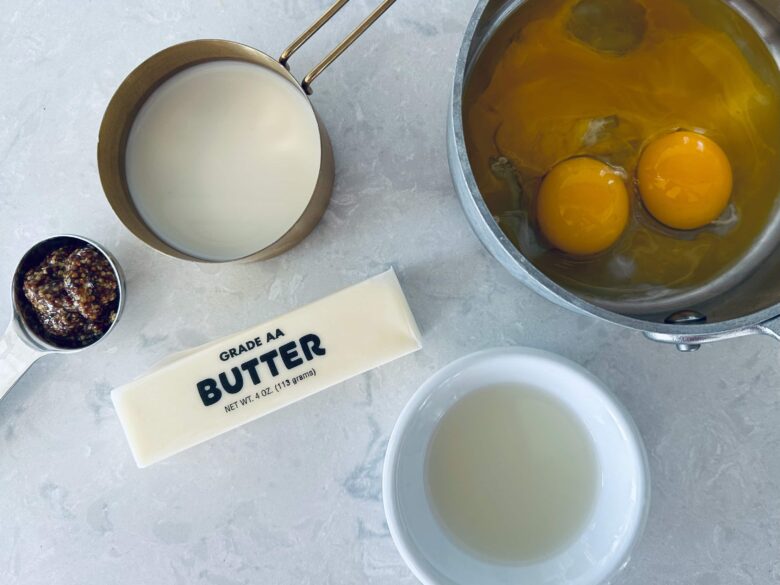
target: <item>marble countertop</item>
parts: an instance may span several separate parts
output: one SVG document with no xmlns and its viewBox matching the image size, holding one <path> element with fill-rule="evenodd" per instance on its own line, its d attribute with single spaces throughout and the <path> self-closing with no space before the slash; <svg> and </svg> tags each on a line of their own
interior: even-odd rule
<svg viewBox="0 0 780 585">
<path fill-rule="evenodd" d="M 381 467 L 387 438 L 403 405 L 426 377 L 456 357 L 487 347 L 520 344 L 552 350 L 585 365 L 610 386 L 634 415 L 650 455 L 653 497 L 646 535 L 619 585 L 758 585 L 780 583 L 780 345 L 768 338 L 752 337 L 709 346 L 692 355 L 651 343 L 638 334 L 560 309 L 525 289 L 483 250 L 464 219 L 450 182 L 445 153 L 445 117 L 454 59 L 475 0 L 401 1 L 316 82 L 313 100 L 334 141 L 338 169 L 334 197 L 321 225 L 301 246 L 272 261 L 241 266 L 203 267 L 161 256 L 135 239 L 116 219 L 101 192 L 94 151 L 102 113 L 115 87 L 134 66 L 153 53 L 180 40 L 208 37 L 233 39 L 276 54 L 329 4 L 329 0 L 202 0 L 72 1 L 3 0 L 0 12 L 0 274 L 6 283 L 25 248 L 47 234 L 72 232 L 95 238 L 115 253 L 127 273 L 127 311 L 109 339 L 84 353 L 41 359 L 0 403 L 0 584 L 49 585 L 104 582 L 114 585 L 160 584 L 391 585 L 416 583 L 394 549 L 382 512 Z M 391 264 L 397 268 L 424 334 L 425 350 L 366 374 L 149 468 L 137 470 L 109 398 L 110 389 L 133 378 L 167 354 L 255 324 L 377 272 Z M 372 0 L 356 0 L 292 60 L 299 76 L 374 6 Z M 0 302 L 0 320 L 10 318 L 10 301 Z"/>
</svg>

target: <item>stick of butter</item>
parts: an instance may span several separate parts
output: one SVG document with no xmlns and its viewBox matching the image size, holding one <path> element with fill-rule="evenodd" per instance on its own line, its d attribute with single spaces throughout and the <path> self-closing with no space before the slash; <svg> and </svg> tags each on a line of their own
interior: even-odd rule
<svg viewBox="0 0 780 585">
<path fill-rule="evenodd" d="M 265 323 L 192 350 L 152 371 L 143 377 L 112 391 L 112 399 L 138 466 L 147 466 L 368 370 L 421 348 L 420 334 L 394 271 L 390 270 Z"/>
</svg>

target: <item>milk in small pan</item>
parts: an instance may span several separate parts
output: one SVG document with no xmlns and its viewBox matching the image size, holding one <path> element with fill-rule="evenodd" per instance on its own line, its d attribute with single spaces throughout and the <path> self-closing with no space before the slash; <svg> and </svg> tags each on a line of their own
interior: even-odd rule
<svg viewBox="0 0 780 585">
<path fill-rule="evenodd" d="M 312 93 L 312 82 L 359 37 L 396 1 L 384 0 L 350 33 L 339 43 L 299 82 L 287 68 L 291 56 L 348 2 L 339 0 L 284 50 L 278 59 L 244 44 L 226 40 L 202 39 L 177 44 L 158 52 L 136 67 L 117 89 L 104 114 L 98 142 L 98 165 L 102 186 L 114 211 L 125 226 L 145 243 L 168 256 L 199 262 L 263 261 L 291 249 L 311 233 L 324 214 L 333 190 L 335 163 L 330 139 L 307 96 Z"/>
<path fill-rule="evenodd" d="M 274 243 L 292 227 L 305 210 L 318 179 L 321 159 L 319 129 L 314 113 L 301 89 L 268 68 L 247 62 L 219 60 L 190 67 L 168 79 L 149 98 L 136 116 L 128 138 L 125 160 L 129 192 L 138 212 L 152 231 L 173 247 L 192 256 L 213 261 L 228 261 L 248 256 Z"/>
</svg>

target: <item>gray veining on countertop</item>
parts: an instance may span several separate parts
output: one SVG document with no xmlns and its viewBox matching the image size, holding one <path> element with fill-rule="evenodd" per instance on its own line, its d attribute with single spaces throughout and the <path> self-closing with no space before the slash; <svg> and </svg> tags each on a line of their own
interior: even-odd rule
<svg viewBox="0 0 780 585">
<path fill-rule="evenodd" d="M 454 58 L 474 0 L 400 0 L 373 29 L 315 82 L 313 100 L 334 141 L 338 170 L 335 195 L 323 222 L 301 246 L 279 258 L 249 266 L 201 267 L 161 256 L 137 241 L 119 224 L 102 195 L 95 162 L 96 138 L 103 110 L 115 87 L 143 59 L 174 42 L 201 37 L 229 38 L 276 54 L 329 4 L 329 0 L 247 1 L 189 0 L 87 1 L 2 0 L 0 7 L 0 277 L 7 283 L 19 257 L 33 241 L 52 233 L 73 232 L 95 238 L 115 253 L 127 274 L 127 308 L 121 324 L 103 344 L 74 356 L 53 356 L 38 363 L 0 404 L 0 583 L 32 585 L 107 583 L 114 585 L 163 584 L 390 585 L 415 583 L 390 541 L 381 503 L 381 467 L 384 448 L 396 417 L 419 383 L 453 358 L 490 346 L 521 344 L 552 350 L 583 364 L 608 383 L 633 414 L 647 444 L 653 475 L 653 499 L 646 535 L 620 585 L 758 585 L 780 583 L 780 345 L 767 338 L 747 338 L 706 347 L 688 356 L 629 332 L 557 308 L 522 287 L 482 250 L 462 215 L 450 184 L 445 153 L 445 115 Z M 260 322 L 375 273 L 395 264 L 425 336 L 425 350 L 352 380 L 147 469 L 137 470 L 109 399 L 110 389 L 135 377 L 165 355 Z M 374 6 L 372 0 L 356 0 L 292 60 L 293 71 L 299 76 Z M 0 319 L 10 318 L 9 300 L 1 302 Z"/>
</svg>

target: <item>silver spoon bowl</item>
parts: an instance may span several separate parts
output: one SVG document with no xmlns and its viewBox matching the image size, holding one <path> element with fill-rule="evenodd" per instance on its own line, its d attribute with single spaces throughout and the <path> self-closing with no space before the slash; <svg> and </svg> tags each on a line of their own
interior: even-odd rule
<svg viewBox="0 0 780 585">
<path fill-rule="evenodd" d="M 54 353 L 74 353 L 92 346 L 106 337 L 114 328 L 122 312 L 124 304 L 124 277 L 118 262 L 108 251 L 99 244 L 85 237 L 73 235 L 57 235 L 45 239 L 32 246 L 23 256 L 17 266 L 11 282 L 12 317 L 4 335 L 0 339 L 0 400 L 10 390 L 33 363 L 43 356 Z M 48 253 L 55 249 L 69 244 L 77 246 L 87 244 L 93 247 L 103 255 L 112 267 L 117 283 L 118 301 L 115 319 L 109 327 L 100 337 L 81 347 L 67 347 L 55 345 L 51 340 L 43 338 L 37 331 L 37 327 L 30 323 L 25 308 L 27 302 L 22 293 L 22 282 L 28 270 L 38 265 Z"/>
</svg>

